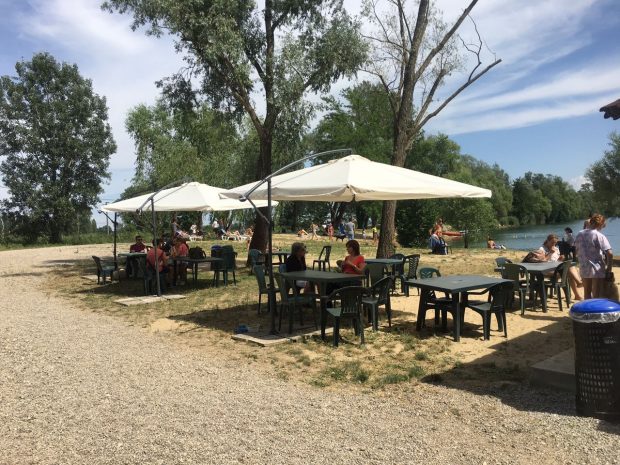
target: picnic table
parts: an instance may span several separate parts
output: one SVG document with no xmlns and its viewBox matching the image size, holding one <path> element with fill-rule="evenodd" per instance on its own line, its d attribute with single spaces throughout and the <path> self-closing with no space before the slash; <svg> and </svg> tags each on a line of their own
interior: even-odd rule
<svg viewBox="0 0 620 465">
<path fill-rule="evenodd" d="M 191 258 L 187 257 L 171 257 L 173 264 L 173 285 L 176 285 L 177 277 L 177 267 L 179 263 L 184 263 L 191 267 L 193 284 L 196 285 L 197 281 L 198 271 L 198 265 L 201 263 L 205 263 L 224 262 L 223 258 L 217 257 Z"/>
<path fill-rule="evenodd" d="M 273 251 L 271 254 L 271 260 L 268 261 L 273 265 L 273 264 L 283 264 L 290 255 L 291 253 L 288 251 Z M 274 257 L 277 257 L 278 261 L 275 263 L 273 260 Z M 266 255 L 269 256 L 269 253 Z"/>
<path fill-rule="evenodd" d="M 280 274 L 287 280 L 292 283 L 298 280 L 307 281 L 318 285 L 319 289 L 320 303 L 321 310 L 320 314 L 321 328 L 321 338 L 325 339 L 325 332 L 327 317 L 326 303 L 328 295 L 327 290 L 329 284 L 345 284 L 350 283 L 353 285 L 359 285 L 365 276 L 359 275 L 327 271 L 311 270 L 304 271 L 286 272 Z"/>
<path fill-rule="evenodd" d="M 452 309 L 454 317 L 454 322 L 453 335 L 455 342 L 460 342 L 460 336 L 462 313 L 467 304 L 468 298 L 467 292 L 474 290 L 487 289 L 499 283 L 512 281 L 500 278 L 476 275 L 453 275 L 425 279 L 411 280 L 408 285 L 418 287 L 421 291 L 418 313 L 416 324 L 416 330 L 420 331 L 424 322 L 424 317 L 430 297 L 431 291 L 437 291 L 451 294 L 452 300 Z"/>
<path fill-rule="evenodd" d="M 557 266 L 563 262 L 557 261 L 546 261 L 548 262 L 532 263 L 519 263 L 519 265 L 523 266 L 528 273 L 527 279 L 533 278 L 531 281 L 534 292 L 540 296 L 543 312 L 547 312 L 547 301 L 544 280 L 546 274 L 555 270 Z"/>
<path fill-rule="evenodd" d="M 138 272 L 140 268 L 139 266 L 134 267 L 132 263 L 137 263 L 137 261 L 142 259 L 146 260 L 147 252 L 122 252 L 117 254 L 117 257 L 125 258 L 126 270 L 129 265 L 133 277 L 138 277 Z"/>
</svg>

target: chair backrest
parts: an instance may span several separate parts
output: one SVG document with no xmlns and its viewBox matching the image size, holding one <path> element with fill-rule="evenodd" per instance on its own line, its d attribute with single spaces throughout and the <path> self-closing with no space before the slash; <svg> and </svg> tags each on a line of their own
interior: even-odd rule
<svg viewBox="0 0 620 465">
<path fill-rule="evenodd" d="M 405 260 L 408 266 L 407 271 L 405 278 L 408 279 L 417 279 L 417 271 L 419 264 L 420 258 L 420 254 L 413 254 L 405 257 Z"/>
<path fill-rule="evenodd" d="M 265 263 L 265 259 L 264 255 L 260 250 L 256 249 L 249 249 L 248 253 L 248 257 L 250 261 L 250 265 L 253 270 L 254 266 L 258 264 L 263 264 Z"/>
<path fill-rule="evenodd" d="M 231 250 L 224 248 L 222 251 L 222 258 L 224 262 L 224 266 L 226 270 L 235 270 L 236 268 L 236 252 L 233 251 L 231 246 Z"/>
<path fill-rule="evenodd" d="M 365 269 L 365 273 L 369 280 L 369 286 L 373 285 L 383 278 L 385 274 L 385 265 L 380 263 L 366 263 Z"/>
<path fill-rule="evenodd" d="M 102 270 L 101 260 L 100 257 L 94 256 L 92 256 L 93 259 L 96 265 L 98 272 L 101 272 Z"/>
<path fill-rule="evenodd" d="M 507 263 L 511 263 L 513 262 L 509 259 L 505 257 L 496 257 L 495 260 L 497 267 L 502 267 Z"/>
<path fill-rule="evenodd" d="M 517 281 L 524 278 L 527 274 L 527 270 L 523 266 L 518 264 L 506 263 L 503 268 L 502 273 L 502 278 Z"/>
<path fill-rule="evenodd" d="M 552 278 L 552 282 L 557 283 L 559 279 L 561 286 L 566 286 L 568 282 L 569 274 L 570 267 L 572 266 L 572 262 L 570 259 L 559 264 L 554 271 L 553 277 Z"/>
<path fill-rule="evenodd" d="M 490 288 L 489 290 L 491 301 L 491 310 L 504 310 L 508 307 L 511 296 L 514 290 L 513 283 L 505 282 L 503 283 L 499 283 Z"/>
<path fill-rule="evenodd" d="M 265 271 L 263 266 L 261 265 L 254 265 L 253 268 L 253 274 L 255 275 L 257 283 L 259 288 L 259 292 L 266 292 L 268 288 L 267 287 L 265 276 Z"/>
<path fill-rule="evenodd" d="M 388 276 L 381 279 L 373 285 L 371 291 L 373 296 L 377 298 L 379 305 L 386 304 L 390 296 L 390 291 L 392 286 L 393 280 L 393 276 Z"/>
<path fill-rule="evenodd" d="M 329 261 L 331 253 L 332 247 L 333 246 L 329 245 L 323 247 L 319 256 L 319 258 L 320 260 Z"/>
<path fill-rule="evenodd" d="M 419 278 L 422 279 L 426 279 L 431 278 L 434 276 L 441 277 L 441 274 L 439 270 L 435 268 L 429 267 L 423 267 L 425 268 L 420 268 L 418 272 L 419 274 Z"/>
<path fill-rule="evenodd" d="M 396 275 L 400 275 L 404 274 L 405 255 L 400 253 L 396 253 L 388 258 L 401 260 L 401 263 L 394 266 L 393 268 Z"/>
<path fill-rule="evenodd" d="M 348 286 L 336 290 L 329 296 L 329 300 L 334 301 L 340 301 L 341 316 L 350 316 L 359 314 L 362 310 L 362 298 L 367 292 L 366 288 L 359 286 Z"/>
<path fill-rule="evenodd" d="M 278 290 L 280 294 L 281 302 L 284 304 L 288 304 L 290 296 L 288 292 L 290 288 L 288 281 L 279 273 L 275 273 L 274 277 L 277 283 Z"/>
<path fill-rule="evenodd" d="M 528 276 L 526 268 L 518 264 L 506 263 L 502 269 L 501 274 L 503 279 L 508 279 L 513 281 L 513 290 L 518 290 L 521 286 L 520 281 Z M 529 292 L 529 280 L 526 279 L 525 286 L 526 291 Z"/>
</svg>

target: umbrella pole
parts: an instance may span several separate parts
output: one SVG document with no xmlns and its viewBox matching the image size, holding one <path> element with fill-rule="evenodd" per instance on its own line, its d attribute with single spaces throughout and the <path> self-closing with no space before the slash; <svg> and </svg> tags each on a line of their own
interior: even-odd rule
<svg viewBox="0 0 620 465">
<path fill-rule="evenodd" d="M 151 199 L 152 217 L 153 241 L 155 261 L 155 271 L 157 291 L 157 296 L 161 297 L 160 277 L 159 268 L 159 260 L 158 256 L 157 251 L 159 247 L 159 241 L 157 237 L 156 220 L 156 214 L 154 204 L 154 195 Z"/>
<path fill-rule="evenodd" d="M 276 327 L 276 309 L 275 300 L 276 296 L 274 290 L 275 289 L 273 271 L 273 262 L 272 264 L 273 256 L 272 254 L 273 250 L 273 225 L 271 209 L 272 209 L 271 188 L 271 179 L 267 180 L 268 188 L 268 213 L 267 217 L 268 221 L 268 262 L 269 270 L 268 268 L 269 282 L 269 308 L 271 319 L 270 335 L 277 334 Z"/>
<path fill-rule="evenodd" d="M 113 224 L 114 226 L 114 247 L 113 245 L 114 262 L 115 270 L 118 270 L 117 251 L 117 214 L 115 211 Z"/>
</svg>

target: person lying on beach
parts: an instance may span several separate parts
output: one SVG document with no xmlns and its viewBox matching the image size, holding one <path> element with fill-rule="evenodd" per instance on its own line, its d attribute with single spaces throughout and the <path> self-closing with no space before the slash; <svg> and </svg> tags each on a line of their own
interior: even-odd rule
<svg viewBox="0 0 620 465">
<path fill-rule="evenodd" d="M 506 249 L 506 247 L 502 245 L 497 244 L 493 239 L 489 236 L 487 240 L 487 248 L 492 249 Z"/>
</svg>

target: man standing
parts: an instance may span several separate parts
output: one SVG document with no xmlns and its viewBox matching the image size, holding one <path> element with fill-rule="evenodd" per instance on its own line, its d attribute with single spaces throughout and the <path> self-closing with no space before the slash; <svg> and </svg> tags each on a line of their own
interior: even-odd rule
<svg viewBox="0 0 620 465">
<path fill-rule="evenodd" d="M 355 238 L 355 224 L 351 218 L 345 225 L 348 240 L 354 240 Z"/>
</svg>

